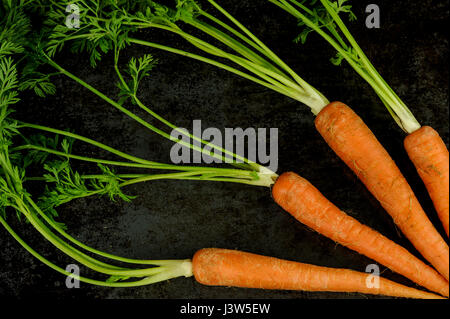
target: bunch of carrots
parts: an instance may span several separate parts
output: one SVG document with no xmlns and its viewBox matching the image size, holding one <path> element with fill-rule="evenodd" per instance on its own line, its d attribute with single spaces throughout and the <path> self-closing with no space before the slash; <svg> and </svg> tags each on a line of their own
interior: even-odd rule
<svg viewBox="0 0 450 319">
<path fill-rule="evenodd" d="M 102 164 L 178 171 L 174 173 L 146 175 L 116 175 L 103 168 L 104 175 L 95 185 L 96 190 L 91 192 L 83 188 L 84 193 L 59 201 L 57 206 L 78 197 L 109 193 L 130 200 L 120 190 L 128 185 L 158 179 L 198 180 L 241 183 L 269 187 L 276 203 L 302 223 L 332 240 L 374 260 L 433 292 L 425 292 L 381 278 L 379 287 L 371 288 L 366 284 L 367 274 L 345 269 L 333 269 L 224 249 L 204 249 L 197 252 L 191 260 L 140 261 L 116 256 L 93 249 L 73 238 L 57 225 L 23 189 L 24 178 L 19 176 L 10 155 L 9 131 L 5 129 L 0 136 L 5 142 L 0 158 L 4 177 L 5 204 L 23 214 L 40 233 L 57 248 L 84 265 L 100 273 L 114 276 L 112 280 L 101 281 L 73 275 L 42 257 L 20 238 L 1 216 L 0 222 L 21 245 L 41 261 L 61 273 L 89 283 L 113 287 L 140 286 L 181 276 L 194 276 L 197 281 L 205 285 L 315 291 L 357 292 L 409 298 L 440 298 L 449 296 L 449 246 L 429 220 L 408 183 L 392 159 L 360 117 L 342 102 L 332 102 L 298 75 L 258 38 L 215 1 L 206 1 L 231 23 L 225 22 L 202 9 L 195 0 L 178 0 L 174 9 L 152 1 L 81 1 L 75 1 L 82 9 L 80 30 L 63 29 L 58 19 L 65 16 L 65 1 L 10 4 L 8 19 L 13 20 L 29 7 L 47 14 L 49 29 L 45 28 L 28 58 L 39 55 L 39 61 L 24 80 L 23 88 L 55 93 L 47 81 L 50 76 L 35 71 L 43 65 L 53 68 L 57 74 L 71 79 L 115 108 L 161 136 L 171 139 L 166 133 L 140 118 L 124 105 L 127 98 L 162 124 L 172 128 L 176 126 L 155 113 L 136 97 L 139 83 L 151 69 L 150 58 L 130 61 L 131 82 L 127 82 L 118 67 L 119 54 L 128 44 L 156 48 L 198 60 L 229 71 L 303 103 L 316 115 L 316 128 L 336 154 L 347 164 L 392 217 L 399 228 L 431 265 L 427 264 L 393 241 L 348 215 L 329 201 L 309 181 L 291 171 L 280 175 L 227 150 L 208 144 L 223 155 L 233 155 L 238 169 L 195 168 L 155 163 L 126 154 L 91 139 L 63 131 L 27 123 L 15 124 L 14 129 L 25 128 L 62 135 L 94 145 L 130 161 L 126 163 L 89 158 L 70 154 L 69 147 L 64 147 L 64 152 L 30 143 L 14 148 L 17 152 L 31 150 L 62 157 Z M 410 133 L 405 143 L 409 153 L 427 187 L 448 233 L 448 149 L 432 128 L 422 128 L 368 61 L 364 67 L 356 67 L 362 76 L 370 82 L 397 122 Z M 91 53 L 91 63 L 95 64 L 99 58 L 99 51 L 112 51 L 122 97 L 118 102 L 114 100 L 63 68 L 52 58 L 70 41 L 79 49 Z M 203 52 L 206 56 L 133 37 L 147 27 L 175 33 Z M 11 59 L 6 57 L 2 65 L 3 93 L 1 90 L 3 121 L 11 127 L 16 122 L 11 119 L 9 107 L 19 101 L 10 99 L 17 94 L 17 85 L 11 80 L 16 72 Z M 315 28 L 310 17 L 292 9 L 297 7 L 320 19 L 326 18 L 297 1 L 270 1 L 299 18 L 316 31 L 321 32 L 321 27 Z M 81 247 L 88 252 L 131 264 L 153 265 L 148 269 L 121 268 L 98 261 L 75 248 Z M 3 41 L 15 44 L 0 52 L 0 57 L 21 55 L 29 49 L 3 31 Z M 322 4 L 335 23 L 345 30 L 337 16 L 345 1 L 332 2 L 324 0 Z M 185 29 L 186 24 L 221 43 L 221 48 Z M 55 178 L 46 178 L 47 183 L 60 183 L 59 172 L 72 173 L 64 167 L 55 171 Z M 81 181 L 90 177 L 76 175 L 66 178 L 76 186 L 84 185 Z M 352 59 L 345 48 L 337 51 L 352 64 Z M 58 184 L 59 196 L 68 184 Z M 115 182 L 104 185 L 106 177 Z M 228 62 L 216 61 L 214 57 L 222 58 Z M 208 142 L 189 136 L 204 144 Z M 184 145 L 197 150 L 194 145 Z M 129 278 L 141 278 L 135 282 Z M 74 245 L 66 244 L 63 239 Z"/>
</svg>

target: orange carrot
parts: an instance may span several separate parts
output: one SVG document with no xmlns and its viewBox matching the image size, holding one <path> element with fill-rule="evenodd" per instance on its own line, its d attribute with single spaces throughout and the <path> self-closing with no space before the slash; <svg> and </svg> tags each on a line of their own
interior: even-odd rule
<svg viewBox="0 0 450 319">
<path fill-rule="evenodd" d="M 329 201 L 308 181 L 294 173 L 284 173 L 277 180 L 272 190 L 274 200 L 285 210 L 294 216 L 297 220 L 321 234 L 388 267 L 392 270 L 408 278 L 418 284 L 442 295 L 449 297 L 449 286 L 447 281 L 432 268 L 421 261 L 405 249 L 369 227 L 362 224 L 338 208 Z"/>
<path fill-rule="evenodd" d="M 404 142 L 405 148 L 411 160 L 414 164 L 426 187 L 446 232 L 449 237 L 449 151 L 438 133 L 431 127 L 425 126 L 407 136 Z"/>
<path fill-rule="evenodd" d="M 421 299 L 443 299 L 440 296 L 404 286 L 386 279 L 379 277 L 379 288 L 368 285 L 368 278 L 369 274 L 346 269 L 337 269 L 317 266 L 284 260 L 233 250 L 211 248 L 200 250 L 194 254 L 192 263 L 194 277 L 201 284 L 212 286 L 229 286 L 247 288 L 286 290 L 345 292 L 356 292 L 368 294 Z"/>
<path fill-rule="evenodd" d="M 430 221 L 421 206 L 408 183 L 392 159 L 363 121 L 345 104 L 338 102 L 333 102 L 324 108 L 318 115 L 315 121 L 316 127 L 327 143 L 335 152 L 355 173 L 368 189 L 377 199 L 388 213 L 392 216 L 396 224 L 415 247 L 448 281 L 449 277 L 449 247 Z"/>
</svg>

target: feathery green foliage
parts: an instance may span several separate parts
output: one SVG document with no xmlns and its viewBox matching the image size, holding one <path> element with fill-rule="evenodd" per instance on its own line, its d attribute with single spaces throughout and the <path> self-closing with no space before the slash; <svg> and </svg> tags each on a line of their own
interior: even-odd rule
<svg viewBox="0 0 450 319">
<path fill-rule="evenodd" d="M 113 287 L 141 286 L 181 276 L 192 276 L 192 271 L 189 260 L 139 260 L 121 257 L 97 250 L 75 239 L 66 232 L 67 228 L 60 220 L 57 208 L 73 200 L 90 196 L 107 196 L 112 200 L 131 201 L 134 197 L 123 192 L 123 188 L 134 184 L 163 179 L 234 182 L 260 186 L 269 186 L 273 184 L 276 174 L 231 152 L 219 148 L 223 153 L 245 162 L 237 164 L 242 169 L 174 165 L 155 162 L 125 153 L 92 139 L 67 131 L 24 122 L 14 119 L 12 106 L 20 103 L 20 92 L 32 90 L 41 98 L 58 93 L 51 79 L 58 76 L 67 78 L 155 133 L 167 139 L 173 140 L 168 132 L 158 128 L 134 113 L 131 108 L 136 106 L 144 110 L 160 123 L 172 129 L 177 127 L 155 113 L 137 98 L 139 86 L 156 64 L 156 60 L 149 54 L 136 58 L 132 57 L 122 74 L 118 56 L 130 43 L 129 33 L 139 29 L 131 23 L 136 17 L 128 14 L 141 9 L 134 1 L 97 1 L 79 0 L 71 3 L 81 5 L 80 17 L 83 23 L 79 29 L 71 29 L 63 24 L 67 14 L 65 1 L 13 1 L 3 2 L 0 13 L 0 160 L 0 222 L 11 235 L 28 251 L 42 262 L 60 273 L 91 284 Z M 94 67 L 108 54 L 114 54 L 114 69 L 117 74 L 120 92 L 117 101 L 63 68 L 55 60 L 69 41 L 72 52 L 89 54 L 89 64 Z M 6 221 L 12 211 L 62 253 L 80 265 L 88 268 L 104 279 L 94 279 L 73 275 L 42 256 L 20 238 Z M 74 142 L 86 143 L 121 160 L 113 160 L 73 154 L 77 147 Z M 95 164 L 99 173 L 89 175 L 76 170 L 72 164 L 76 161 Z M 35 202 L 35 195 L 27 192 L 30 183 L 43 183 L 45 189 Z M 139 173 L 122 174 L 116 171 L 112 166 L 139 169 Z M 46 20 L 42 25 L 31 25 L 30 13 Z M 202 152 L 199 147 L 189 143 L 182 144 Z M 126 262 L 127 266 L 115 266 L 114 262 Z M 29 135 L 30 130 L 38 131 L 36 135 Z M 97 260 L 95 256 L 99 256 L 108 261 Z M 157 11 L 163 7 L 153 7 Z"/>
</svg>

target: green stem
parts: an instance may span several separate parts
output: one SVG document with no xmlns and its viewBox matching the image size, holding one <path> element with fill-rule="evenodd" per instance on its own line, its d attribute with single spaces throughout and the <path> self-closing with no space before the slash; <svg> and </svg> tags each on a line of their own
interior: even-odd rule
<svg viewBox="0 0 450 319">
<path fill-rule="evenodd" d="M 207 181 L 213 181 L 217 179 L 205 177 L 199 177 L 196 175 L 201 175 L 211 173 L 207 171 L 198 171 L 196 172 L 185 172 L 168 174 L 154 175 L 143 175 L 142 177 L 138 177 L 122 183 L 121 182 L 120 187 L 123 187 L 139 183 L 155 180 L 164 179 L 187 180 L 194 180 L 192 179 Z M 232 181 L 238 183 L 243 183 L 247 184 L 252 182 L 252 178 L 246 175 L 240 176 L 239 175 L 234 178 L 230 178 L 226 181 Z M 222 175 L 226 177 L 226 174 Z M 234 176 L 231 173 L 230 176 Z"/>
<path fill-rule="evenodd" d="M 176 126 L 172 123 L 160 116 L 145 105 L 144 105 L 136 95 L 132 97 L 139 107 L 149 114 L 162 123 L 166 125 L 170 128 L 177 131 L 179 133 L 205 145 L 209 146 L 213 149 L 220 151 L 223 155 L 222 155 L 221 159 L 224 163 L 227 160 L 225 155 L 229 155 L 232 158 L 239 160 L 249 165 L 252 170 L 259 171 L 260 169 L 260 165 L 253 162 L 228 150 L 222 148 L 200 138 L 190 133 L 183 130 Z"/>
<path fill-rule="evenodd" d="M 11 151 L 32 150 L 36 150 L 52 154 L 63 157 L 68 158 L 89 162 L 97 163 L 101 164 L 119 166 L 127 167 L 142 168 L 159 168 L 159 165 L 152 164 L 152 165 L 147 164 L 143 164 L 128 162 L 122 162 L 93 158 L 82 156 L 75 155 L 43 147 L 35 145 L 23 145 L 11 149 Z"/>
<path fill-rule="evenodd" d="M 154 280 L 160 279 L 160 281 L 166 280 L 175 277 L 165 278 L 163 277 L 164 273 L 160 273 L 158 277 L 154 276 L 143 279 L 138 281 L 130 282 L 112 282 L 96 280 L 76 275 L 67 271 L 51 262 L 38 253 L 33 249 L 24 241 L 19 237 L 4 219 L 0 215 L 0 222 L 12 237 L 24 248 L 32 255 L 44 264 L 63 275 L 85 283 L 101 286 L 110 287 L 134 287 L 146 285 L 157 282 Z M 179 264 L 187 261 L 178 261 L 178 265 Z M 174 267 L 168 268 L 173 272 Z M 184 275 L 184 277 L 188 275 L 187 271 Z"/>
<path fill-rule="evenodd" d="M 13 151 L 18 151 L 30 149 L 38 150 L 63 157 L 84 161 L 97 163 L 101 164 L 128 167 L 149 169 L 166 170 L 171 170 L 191 172 L 201 172 L 214 173 L 219 175 L 223 175 L 246 176 L 245 177 L 262 175 L 265 172 L 255 172 L 247 170 L 209 167 L 191 166 L 184 166 L 160 163 L 152 162 L 155 163 L 151 165 L 147 164 L 143 164 L 122 162 L 112 161 L 70 154 L 39 146 L 33 145 L 21 145 L 10 150 Z"/>
<path fill-rule="evenodd" d="M 350 47 L 344 41 L 335 28 L 328 24 L 326 25 L 321 19 L 320 21 L 327 29 L 330 32 L 331 36 L 322 30 L 322 28 L 309 19 L 290 4 L 291 3 L 295 5 L 301 10 L 311 15 L 312 11 L 302 4 L 295 0 L 268 0 L 303 22 L 310 28 L 316 32 L 326 40 L 337 51 L 364 80 L 366 80 L 380 98 L 398 125 L 407 133 L 411 133 L 421 127 L 411 112 L 392 89 L 381 76 L 369 60 L 357 43 L 334 8 L 330 4 L 329 0 L 320 0 L 326 10 L 338 27 L 349 43 Z M 348 52 L 351 46 L 357 57 L 349 56 Z"/>
<path fill-rule="evenodd" d="M 224 33 L 218 29 L 203 22 L 197 21 L 194 19 L 185 21 L 185 22 L 209 35 L 214 38 L 218 40 L 235 51 L 240 54 L 244 57 L 253 62 L 271 70 L 271 71 L 276 72 L 282 76 L 286 75 L 280 71 L 270 63 L 259 55 L 248 48 L 231 37 Z"/>
<path fill-rule="evenodd" d="M 206 12 L 202 10 L 200 10 L 201 15 L 208 19 L 217 24 L 237 37 L 242 40 L 249 45 L 268 58 L 281 67 L 283 67 L 283 65 L 279 65 L 279 61 L 273 59 L 273 56 L 256 43 L 238 31 L 222 21 L 218 19 Z M 273 71 L 278 70 L 276 67 Z"/>
<path fill-rule="evenodd" d="M 263 80 L 271 84 L 279 90 L 284 92 L 283 94 L 287 95 L 293 98 L 297 95 L 297 90 L 289 94 L 289 89 L 279 82 L 281 77 L 283 83 L 289 83 L 290 87 L 300 91 L 299 95 L 305 90 L 294 83 L 280 71 L 272 71 L 275 69 L 271 64 L 259 57 L 264 63 L 255 58 L 256 54 L 239 44 L 237 44 L 228 39 L 217 30 L 209 30 L 213 27 L 207 27 L 207 25 L 198 23 L 191 21 L 187 22 L 204 32 L 220 40 L 228 46 L 234 49 L 245 57 L 250 57 L 248 60 L 226 52 L 202 40 L 183 31 L 176 26 L 170 27 L 153 23 L 146 23 L 147 26 L 161 29 L 178 34 L 192 44 L 207 53 L 227 59 L 237 64 L 258 76 Z M 273 77 L 277 79 L 277 81 L 265 75 L 267 74 L 274 75 Z"/>
<path fill-rule="evenodd" d="M 291 92 L 288 93 L 286 90 L 261 80 L 255 77 L 224 64 L 211 59 L 188 52 L 170 47 L 138 39 L 133 38 L 129 38 L 129 42 L 135 44 L 147 46 L 184 56 L 206 63 L 210 64 L 219 68 L 223 69 L 240 76 L 265 87 L 289 97 L 301 102 L 305 104 L 311 108 L 314 113 L 318 113 L 322 108 L 328 104 L 328 101 L 324 98 L 319 99 L 310 97 L 308 98 L 298 92 L 295 94 Z"/>
<path fill-rule="evenodd" d="M 85 266 L 86 266 L 95 271 L 106 274 L 111 275 L 128 275 L 127 270 L 123 270 L 117 267 L 109 265 L 105 263 L 96 260 L 73 248 L 51 232 L 34 214 L 33 212 L 29 211 L 27 207 L 22 203 L 18 203 L 18 206 L 21 208 L 21 212 L 25 215 L 27 219 L 30 223 L 40 234 L 57 248 L 64 253 Z M 149 270 L 149 275 L 156 271 L 153 269 Z M 28 201 L 32 201 L 28 197 L 27 198 Z"/>
<path fill-rule="evenodd" d="M 77 82 L 113 106 L 117 109 L 136 121 L 145 127 L 165 138 L 169 140 L 173 141 L 173 138 L 168 134 L 145 121 L 141 118 L 135 114 L 128 110 L 99 91 L 79 78 L 75 76 L 60 66 L 55 62 L 48 57 L 48 63 L 55 68 L 65 75 Z M 176 142 L 181 145 L 215 158 L 222 160 L 222 156 L 212 153 L 207 152 L 202 148 L 180 140 Z M 253 164 L 249 160 L 232 153 L 234 157 L 245 161 L 251 165 Z M 257 167 L 261 167 L 259 165 Z"/>
<path fill-rule="evenodd" d="M 220 6 L 213 0 L 207 0 L 226 17 L 246 34 L 258 45 L 264 50 L 265 50 L 270 57 L 274 61 L 278 64 L 292 76 L 300 85 L 302 87 L 309 93 L 315 97 L 317 90 L 315 89 L 305 81 L 285 63 L 259 39 L 243 25 L 238 21 L 230 14 L 226 10 Z"/>
<path fill-rule="evenodd" d="M 80 135 L 61 130 L 51 128 L 39 125 L 21 122 L 19 127 L 25 128 L 29 128 L 44 131 L 49 132 L 79 140 L 97 147 L 123 158 L 138 163 L 148 165 L 157 165 L 160 163 L 150 161 L 140 158 L 124 153 L 106 145 L 91 139 L 84 137 Z"/>
</svg>

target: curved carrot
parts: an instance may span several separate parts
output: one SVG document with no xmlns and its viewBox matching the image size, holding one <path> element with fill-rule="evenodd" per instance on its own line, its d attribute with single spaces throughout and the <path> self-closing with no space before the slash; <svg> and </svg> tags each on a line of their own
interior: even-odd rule
<svg viewBox="0 0 450 319">
<path fill-rule="evenodd" d="M 408 183 L 392 159 L 363 121 L 345 104 L 338 102 L 333 102 L 324 108 L 318 115 L 315 121 L 316 127 L 327 143 L 335 152 L 355 173 L 368 189 L 377 199 L 388 213 L 392 216 L 396 224 L 421 254 L 448 280 L 449 276 L 449 247 L 429 220 Z"/>
<path fill-rule="evenodd" d="M 212 286 L 231 286 L 235 287 L 284 290 L 347 292 L 356 292 L 368 294 L 410 298 L 429 299 L 442 299 L 442 297 L 398 284 L 383 278 L 379 277 L 379 288 L 371 288 L 368 284 L 368 274 L 346 269 L 337 269 L 317 266 L 284 260 L 233 250 L 211 248 L 199 250 L 195 254 L 192 261 L 194 278 L 201 284 Z"/>
<path fill-rule="evenodd" d="M 294 216 L 297 220 L 321 234 L 388 267 L 392 270 L 408 278 L 418 284 L 442 295 L 449 297 L 449 283 L 433 269 L 414 256 L 405 249 L 369 227 L 362 224 L 338 208 L 329 201 L 308 181 L 294 173 L 289 172 L 281 175 L 277 180 L 272 190 L 274 200 L 285 210 Z"/>
<path fill-rule="evenodd" d="M 406 137 L 404 142 L 405 148 L 411 160 L 414 164 L 426 187 L 446 232 L 449 237 L 449 152 L 444 142 L 437 132 L 429 126 L 425 126 Z"/>
</svg>

